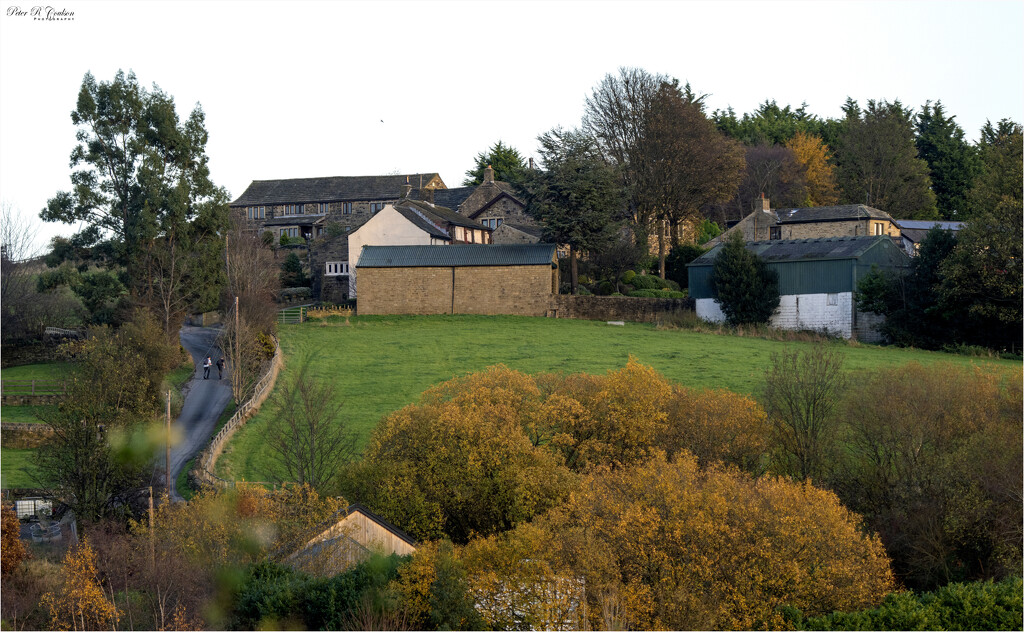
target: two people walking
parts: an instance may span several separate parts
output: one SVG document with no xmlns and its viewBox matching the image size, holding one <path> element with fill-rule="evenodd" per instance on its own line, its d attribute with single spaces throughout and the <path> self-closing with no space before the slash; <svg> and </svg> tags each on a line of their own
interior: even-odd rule
<svg viewBox="0 0 1024 632">
<path fill-rule="evenodd" d="M 204 373 L 203 379 L 208 379 L 213 362 L 211 356 L 208 355 L 205 360 L 203 365 Z M 223 357 L 220 357 L 216 362 L 216 366 L 218 370 L 218 380 L 222 379 L 225 362 Z"/>
</svg>

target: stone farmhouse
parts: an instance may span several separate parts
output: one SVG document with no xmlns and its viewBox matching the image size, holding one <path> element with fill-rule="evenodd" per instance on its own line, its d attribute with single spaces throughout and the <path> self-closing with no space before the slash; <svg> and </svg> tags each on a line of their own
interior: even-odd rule
<svg viewBox="0 0 1024 632">
<path fill-rule="evenodd" d="M 928 233 L 932 228 L 937 227 L 943 230 L 956 233 L 963 229 L 965 222 L 949 221 L 921 220 L 896 220 L 901 232 L 901 242 L 904 249 L 910 256 L 915 256 Z"/>
<path fill-rule="evenodd" d="M 358 260 L 359 294 L 358 310 L 361 315 L 374 314 L 506 314 L 532 316 L 552 316 L 553 299 L 558 293 L 558 266 L 555 246 L 550 244 L 490 245 L 453 245 L 363 246 Z"/>
<path fill-rule="evenodd" d="M 877 343 L 881 338 L 876 328 L 882 317 L 857 311 L 856 304 L 857 283 L 874 267 L 891 270 L 909 266 L 910 258 L 892 238 L 883 235 L 834 237 L 814 239 L 757 241 L 746 243 L 747 249 L 766 260 L 768 267 L 779 274 L 780 305 L 770 322 L 771 326 L 785 329 L 826 331 L 843 337 Z M 724 246 L 720 244 L 688 265 L 689 286 L 698 317 L 713 322 L 723 322 L 725 317 L 710 284 L 713 263 Z"/>
<path fill-rule="evenodd" d="M 313 281 L 313 294 L 326 301 L 339 302 L 350 296 L 350 274 L 354 278 L 354 262 L 359 253 L 348 245 L 350 237 L 365 224 L 389 207 L 394 211 L 372 229 L 364 232 L 354 243 L 388 245 L 385 235 L 394 230 L 406 234 L 412 225 L 420 232 L 413 241 L 396 241 L 393 245 L 420 243 L 537 243 L 540 237 L 540 227 L 525 212 L 525 205 L 516 195 L 510 184 L 494 180 L 493 169 L 487 167 L 482 185 L 449 189 L 437 173 L 424 173 L 383 176 L 349 176 L 255 181 L 229 206 L 233 215 L 246 229 L 263 234 L 269 231 L 276 242 L 283 236 L 309 246 L 307 261 Z"/>
<path fill-rule="evenodd" d="M 709 242 L 711 246 L 726 242 L 733 232 L 740 232 L 746 241 L 760 241 L 826 238 L 830 237 L 886 235 L 896 239 L 900 239 L 901 231 L 896 221 L 884 211 L 864 205 L 847 205 L 783 209 L 771 209 L 768 198 L 761 198 L 762 208 L 756 210 L 725 232 Z"/>
</svg>

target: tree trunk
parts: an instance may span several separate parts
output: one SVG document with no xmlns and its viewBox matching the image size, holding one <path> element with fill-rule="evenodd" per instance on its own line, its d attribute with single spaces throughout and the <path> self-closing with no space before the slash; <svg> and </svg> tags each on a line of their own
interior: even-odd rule
<svg viewBox="0 0 1024 632">
<path fill-rule="evenodd" d="M 575 247 L 571 243 L 569 248 L 570 264 L 571 290 L 571 294 L 576 295 L 578 294 L 578 278 L 577 255 Z"/>
<path fill-rule="evenodd" d="M 659 274 L 662 279 L 665 279 L 666 275 L 666 254 L 665 243 L 666 239 L 665 220 L 662 218 L 658 220 L 658 237 L 659 259 Z"/>
</svg>

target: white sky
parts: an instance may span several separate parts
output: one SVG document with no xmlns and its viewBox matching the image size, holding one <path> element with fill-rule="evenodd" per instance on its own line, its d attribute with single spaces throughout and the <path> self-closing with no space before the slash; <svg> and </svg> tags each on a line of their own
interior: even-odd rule
<svg viewBox="0 0 1024 632">
<path fill-rule="evenodd" d="M 73 21 L 33 20 L 32 2 L 0 2 L 0 198 L 32 223 L 39 247 L 55 234 L 71 234 L 73 227 L 42 223 L 37 214 L 57 191 L 70 189 L 68 158 L 76 139 L 70 118 L 84 74 L 90 70 L 99 81 L 110 81 L 118 69 L 133 70 L 147 90 L 154 82 L 173 97 L 183 119 L 199 101 L 205 111 L 212 178 L 236 198 L 253 179 L 438 172 L 449 187 L 458 187 L 476 155 L 500 139 L 528 157 L 536 153 L 536 137 L 556 125 L 578 125 L 586 97 L 603 76 L 627 65 L 689 81 L 697 92 L 709 93 L 709 111 L 731 105 L 739 115 L 770 99 L 797 107 L 804 101 L 820 117 L 839 117 L 844 99 L 897 99 L 914 108 L 939 98 L 973 141 L 986 119 L 1024 119 L 1024 1 L 985 2 L 666 2 L 66 2 L 55 0 L 51 7 L 75 12 Z"/>
</svg>

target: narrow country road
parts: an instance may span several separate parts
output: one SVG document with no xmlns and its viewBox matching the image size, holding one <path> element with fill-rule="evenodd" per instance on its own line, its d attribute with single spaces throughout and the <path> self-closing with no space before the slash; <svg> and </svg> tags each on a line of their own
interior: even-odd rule
<svg viewBox="0 0 1024 632">
<path fill-rule="evenodd" d="M 176 489 L 177 477 L 191 458 L 199 453 L 208 443 L 221 413 L 232 397 L 227 369 L 222 380 L 218 380 L 216 365 L 211 368 L 210 379 L 204 380 L 202 364 L 208 354 L 215 363 L 221 352 L 216 346 L 219 328 L 183 326 L 180 332 L 180 339 L 183 346 L 192 356 L 196 369 L 186 395 L 180 415 L 173 424 L 180 434 L 181 443 L 172 447 L 170 458 L 171 482 L 170 498 L 176 502 L 183 499 Z"/>
</svg>

